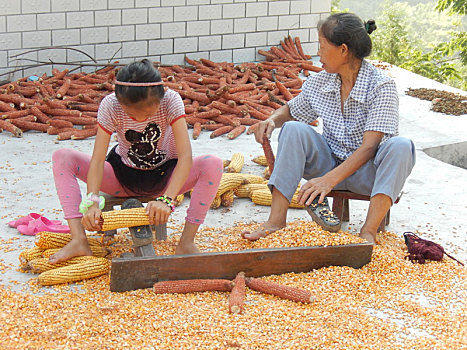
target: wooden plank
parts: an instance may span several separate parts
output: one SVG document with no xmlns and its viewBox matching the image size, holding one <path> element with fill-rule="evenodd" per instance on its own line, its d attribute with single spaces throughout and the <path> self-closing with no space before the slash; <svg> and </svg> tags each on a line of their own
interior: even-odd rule
<svg viewBox="0 0 467 350">
<path fill-rule="evenodd" d="M 332 246 L 255 249 L 230 252 L 222 252 L 185 255 L 176 255 L 152 257 L 118 258 L 112 259 L 112 264 L 110 280 L 110 290 L 116 292 L 122 292 L 136 289 L 149 288 L 158 281 L 182 279 L 215 278 L 233 279 L 239 271 L 244 271 L 248 277 L 256 277 L 293 272 L 300 273 L 328 266 L 349 266 L 355 268 L 360 268 L 371 261 L 373 245 L 368 243 Z"/>
</svg>

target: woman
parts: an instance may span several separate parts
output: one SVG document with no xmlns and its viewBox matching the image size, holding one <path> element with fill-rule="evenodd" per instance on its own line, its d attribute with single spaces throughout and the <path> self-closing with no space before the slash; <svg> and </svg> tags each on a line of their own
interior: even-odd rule
<svg viewBox="0 0 467 350">
<path fill-rule="evenodd" d="M 345 190 L 371 196 L 367 217 L 358 235 L 374 244 L 378 226 L 400 192 L 415 163 L 415 150 L 412 141 L 398 136 L 398 96 L 394 81 L 364 59 L 370 54 L 372 45 L 369 35 L 376 27 L 374 21 L 364 22 L 352 13 L 338 13 L 330 16 L 318 24 L 320 61 L 324 71 L 309 77 L 303 86 L 301 93 L 260 124 L 255 133 L 256 140 L 261 143 L 265 133 L 269 138 L 274 128 L 281 128 L 275 166 L 268 184 L 272 192 L 272 204 L 269 219 L 255 231 L 241 233 L 244 238 L 254 240 L 285 227 L 288 205 L 302 177 L 309 181 L 302 185 L 298 195 L 299 202 L 306 205 L 311 217 L 326 230 L 335 231 L 340 229 L 339 219 L 330 212 L 326 196 L 332 190 Z M 320 117 L 323 123 L 322 135 L 313 130 L 309 123 Z"/>
</svg>

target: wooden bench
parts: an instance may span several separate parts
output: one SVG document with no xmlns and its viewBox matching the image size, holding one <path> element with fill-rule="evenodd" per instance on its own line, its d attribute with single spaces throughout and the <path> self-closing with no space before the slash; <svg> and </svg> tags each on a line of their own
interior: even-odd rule
<svg viewBox="0 0 467 350">
<path fill-rule="evenodd" d="M 348 191 L 331 191 L 327 196 L 333 198 L 332 209 L 333 213 L 342 221 L 349 222 L 350 212 L 349 200 L 359 200 L 370 201 L 370 196 L 363 195 L 355 193 Z M 390 208 L 387 213 L 378 227 L 378 231 L 385 231 L 385 226 L 390 223 Z M 398 203 L 402 195 L 402 192 L 396 200 L 394 204 Z"/>
<path fill-rule="evenodd" d="M 98 194 L 101 195 L 105 198 L 105 205 L 103 211 L 107 211 L 114 210 L 114 206 L 118 206 L 130 198 L 130 197 L 117 197 L 101 192 Z M 153 232 L 155 231 L 155 238 L 158 240 L 167 240 L 167 227 L 165 223 L 160 225 L 150 225 Z M 154 197 L 148 196 L 143 196 L 139 197 L 131 197 L 137 199 L 141 202 L 144 203 L 154 200 Z M 112 230 L 104 232 L 105 235 L 114 235 L 116 232 L 116 230 Z"/>
</svg>

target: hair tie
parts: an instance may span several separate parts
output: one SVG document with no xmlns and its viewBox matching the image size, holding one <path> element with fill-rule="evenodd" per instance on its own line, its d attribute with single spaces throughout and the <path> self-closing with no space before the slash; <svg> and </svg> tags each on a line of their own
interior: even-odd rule
<svg viewBox="0 0 467 350">
<path fill-rule="evenodd" d="M 365 22 L 365 29 L 368 33 L 369 27 L 369 23 L 367 22 Z"/>
<path fill-rule="evenodd" d="M 163 81 L 155 82 L 124 82 L 116 80 L 114 85 L 130 86 L 143 87 L 147 87 L 154 86 L 163 85 L 164 82 Z"/>
</svg>

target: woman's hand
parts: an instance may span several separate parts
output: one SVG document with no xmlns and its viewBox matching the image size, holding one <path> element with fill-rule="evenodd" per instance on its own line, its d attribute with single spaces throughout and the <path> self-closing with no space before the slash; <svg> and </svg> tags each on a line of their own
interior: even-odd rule
<svg viewBox="0 0 467 350">
<path fill-rule="evenodd" d="M 255 131 L 255 138 L 258 143 L 262 144 L 263 142 L 263 135 L 266 134 L 266 135 L 269 139 L 271 135 L 276 126 L 274 121 L 271 119 L 266 119 L 266 120 L 259 122 L 259 124 Z"/>
<path fill-rule="evenodd" d="M 83 217 L 81 221 L 84 228 L 89 231 L 97 231 L 101 230 L 99 223 L 102 211 L 99 209 L 97 204 L 95 204 L 91 206 Z"/>
<path fill-rule="evenodd" d="M 149 201 L 146 207 L 146 213 L 148 216 L 150 224 L 153 225 L 153 224 L 158 225 L 163 224 L 168 222 L 168 219 L 171 213 L 171 208 L 167 204 L 162 201 Z"/>
<path fill-rule="evenodd" d="M 324 177 L 317 177 L 319 178 L 314 178 L 308 181 L 304 184 L 301 187 L 298 194 L 298 202 L 306 205 L 310 205 L 315 198 L 319 196 L 318 203 L 322 203 L 327 194 L 331 191 L 333 187 L 330 181 L 329 181 Z"/>
</svg>

